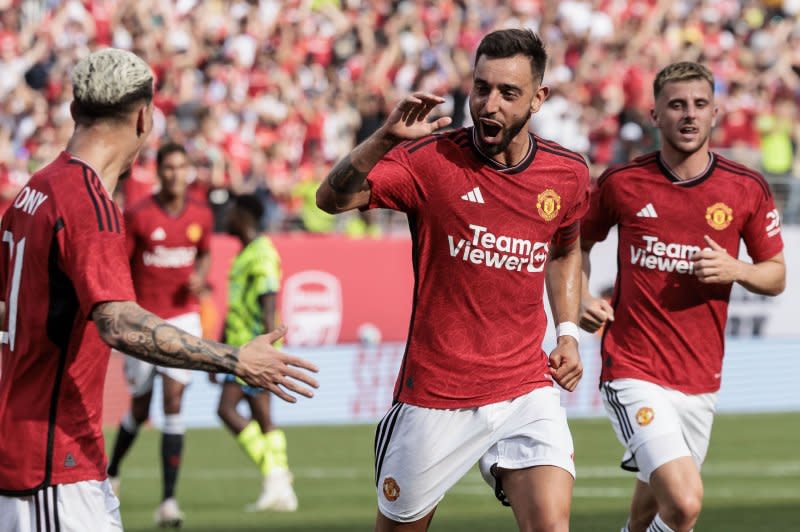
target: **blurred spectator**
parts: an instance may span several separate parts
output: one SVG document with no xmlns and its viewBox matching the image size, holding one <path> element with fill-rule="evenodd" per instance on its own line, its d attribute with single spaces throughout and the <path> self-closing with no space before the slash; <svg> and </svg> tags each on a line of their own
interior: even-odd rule
<svg viewBox="0 0 800 532">
<path fill-rule="evenodd" d="M 646 83 L 663 64 L 682 59 L 706 63 L 717 77 L 716 98 L 721 111 L 712 146 L 747 164 L 760 164 L 785 204 L 786 218 L 800 220 L 800 202 L 795 167 L 800 169 L 796 110 L 800 93 L 800 2 L 741 0 L 571 0 L 557 3 L 538 0 L 183 0 L 0 0 L 0 209 L 34 170 L 56 155 L 56 148 L 69 133 L 69 70 L 77 59 L 96 47 L 111 45 L 136 51 L 152 65 L 157 76 L 156 130 L 124 190 L 125 203 L 152 191 L 154 147 L 165 137 L 186 145 L 197 169 L 191 191 L 209 201 L 219 222 L 232 193 L 254 193 L 265 202 L 271 229 L 317 227 L 303 221 L 303 188 L 312 178 L 318 146 L 327 165 L 333 163 L 382 124 L 387 104 L 410 90 L 429 90 L 447 99 L 437 112 L 453 115 L 455 127 L 470 124 L 465 111 L 474 49 L 482 35 L 498 27 L 529 26 L 543 35 L 551 57 L 546 81 L 553 93 L 531 124 L 537 133 L 585 154 L 595 175 L 608 166 L 653 148 L 657 140 L 648 119 L 652 92 Z M 403 227 L 389 214 L 352 231 L 350 222 L 328 228 L 356 234 Z"/>
</svg>

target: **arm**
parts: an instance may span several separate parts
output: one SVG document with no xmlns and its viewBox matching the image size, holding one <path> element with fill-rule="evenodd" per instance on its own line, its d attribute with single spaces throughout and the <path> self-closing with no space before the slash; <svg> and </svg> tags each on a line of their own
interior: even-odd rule
<svg viewBox="0 0 800 532">
<path fill-rule="evenodd" d="M 381 127 L 335 166 L 317 190 L 316 201 L 319 208 L 331 214 L 336 214 L 368 205 L 371 193 L 366 177 L 383 156 L 401 141 L 420 138 L 428 135 L 440 128 L 447 126 L 452 120 L 448 117 L 443 117 L 433 122 L 428 122 L 427 118 L 434 107 L 443 102 L 443 98 L 426 93 L 417 92 L 406 97 L 395 107 Z"/>
<path fill-rule="evenodd" d="M 706 235 L 704 237 L 709 247 L 699 252 L 693 257 L 694 273 L 702 284 L 728 284 L 737 282 L 749 291 L 758 294 L 772 296 L 782 293 L 785 287 L 786 270 L 783 251 L 766 260 L 751 264 L 737 259 L 728 254 L 727 250 Z"/>
<path fill-rule="evenodd" d="M 261 305 L 264 330 L 269 331 L 276 329 L 276 311 L 277 293 L 267 293 L 262 295 L 259 299 Z"/>
<path fill-rule="evenodd" d="M 189 290 L 194 294 L 200 295 L 206 289 L 208 273 L 209 273 L 211 263 L 209 251 L 199 251 L 195 261 L 194 270 L 190 275 L 188 281 Z M 273 330 L 271 328 L 264 330 Z"/>
<path fill-rule="evenodd" d="M 580 238 L 570 243 L 554 248 L 546 272 L 546 282 L 550 304 L 554 320 L 558 324 L 567 322 L 576 323 L 579 315 L 581 291 L 581 261 Z M 578 340 L 571 335 L 560 335 L 557 340 L 557 345 L 550 355 L 551 373 L 558 384 L 569 391 L 573 391 L 581 378 L 583 370 L 578 351 Z"/>
<path fill-rule="evenodd" d="M 594 333 L 605 324 L 606 321 L 614 321 L 614 311 L 612 307 L 605 298 L 600 297 L 596 297 L 590 292 L 589 285 L 589 281 L 591 270 L 590 252 L 595 243 L 592 241 L 581 241 L 582 269 L 581 310 L 580 327 L 589 332 Z"/>
<path fill-rule="evenodd" d="M 314 387 L 318 386 L 315 379 L 299 368 L 316 372 L 316 367 L 305 360 L 287 355 L 273 348 L 271 344 L 285 334 L 284 328 L 259 337 L 239 348 L 197 338 L 173 326 L 131 301 L 112 301 L 97 304 L 92 313 L 92 317 L 103 340 L 114 348 L 157 365 L 230 373 L 237 375 L 250 385 L 266 388 L 288 402 L 296 402 L 295 398 L 287 393 L 282 387 L 307 397 L 314 396 L 311 390 L 293 381 L 297 380 Z"/>
</svg>

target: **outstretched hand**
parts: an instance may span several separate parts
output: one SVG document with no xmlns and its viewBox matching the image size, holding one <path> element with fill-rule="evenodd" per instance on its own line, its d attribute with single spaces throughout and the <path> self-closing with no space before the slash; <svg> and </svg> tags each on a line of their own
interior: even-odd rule
<svg viewBox="0 0 800 532">
<path fill-rule="evenodd" d="M 729 254 L 725 248 L 724 248 L 707 235 L 703 236 L 709 247 L 703 249 L 692 257 L 693 269 L 695 275 L 701 283 L 708 284 L 729 284 L 735 282 L 738 277 L 740 262 Z"/>
<path fill-rule="evenodd" d="M 428 116 L 436 106 L 444 102 L 444 98 L 426 92 L 416 92 L 407 96 L 397 104 L 388 117 L 382 128 L 385 134 L 398 139 L 409 140 L 421 138 L 449 125 L 453 120 L 449 117 L 441 117 L 431 122 L 428 121 Z"/>
<path fill-rule="evenodd" d="M 273 347 L 273 343 L 285 335 L 287 328 L 283 326 L 265 335 L 258 336 L 240 348 L 238 354 L 238 360 L 234 373 L 249 385 L 266 389 L 285 401 L 295 403 L 297 398 L 287 392 L 287 390 L 306 397 L 313 397 L 313 390 L 301 384 L 302 383 L 314 388 L 318 388 L 318 381 L 307 372 L 318 372 L 317 366 L 301 358 L 289 355 Z"/>
</svg>

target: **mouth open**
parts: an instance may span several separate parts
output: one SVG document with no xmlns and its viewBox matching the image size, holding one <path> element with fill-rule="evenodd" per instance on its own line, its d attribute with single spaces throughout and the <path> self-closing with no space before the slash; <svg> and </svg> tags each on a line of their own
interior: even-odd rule
<svg viewBox="0 0 800 532">
<path fill-rule="evenodd" d="M 480 128 L 482 139 L 486 142 L 494 143 L 501 141 L 500 137 L 503 130 L 503 125 L 494 120 L 484 118 L 480 118 Z"/>
<path fill-rule="evenodd" d="M 696 127 L 692 126 L 684 126 L 679 129 L 680 133 L 687 135 L 690 135 L 697 134 L 699 130 Z"/>
</svg>

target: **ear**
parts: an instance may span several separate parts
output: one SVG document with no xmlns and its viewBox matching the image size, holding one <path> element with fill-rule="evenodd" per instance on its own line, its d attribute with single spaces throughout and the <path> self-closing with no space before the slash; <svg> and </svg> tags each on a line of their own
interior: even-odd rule
<svg viewBox="0 0 800 532">
<path fill-rule="evenodd" d="M 718 118 L 719 110 L 719 108 L 715 105 L 713 110 L 711 126 L 712 128 L 716 127 Z"/>
<path fill-rule="evenodd" d="M 658 127 L 658 116 L 655 108 L 651 108 L 650 111 L 650 117 L 651 123 L 654 127 Z"/>
<path fill-rule="evenodd" d="M 146 109 L 146 105 L 145 107 L 141 107 L 137 113 L 136 122 L 136 133 L 137 137 L 141 136 L 145 133 L 146 129 L 146 115 L 145 117 Z"/>
<path fill-rule="evenodd" d="M 74 99 L 70 104 L 70 114 L 73 121 L 77 122 L 77 104 Z"/>
<path fill-rule="evenodd" d="M 541 106 L 546 100 L 550 93 L 550 89 L 548 86 L 540 85 L 536 91 L 533 98 L 531 102 L 531 113 L 537 113 Z"/>
</svg>

